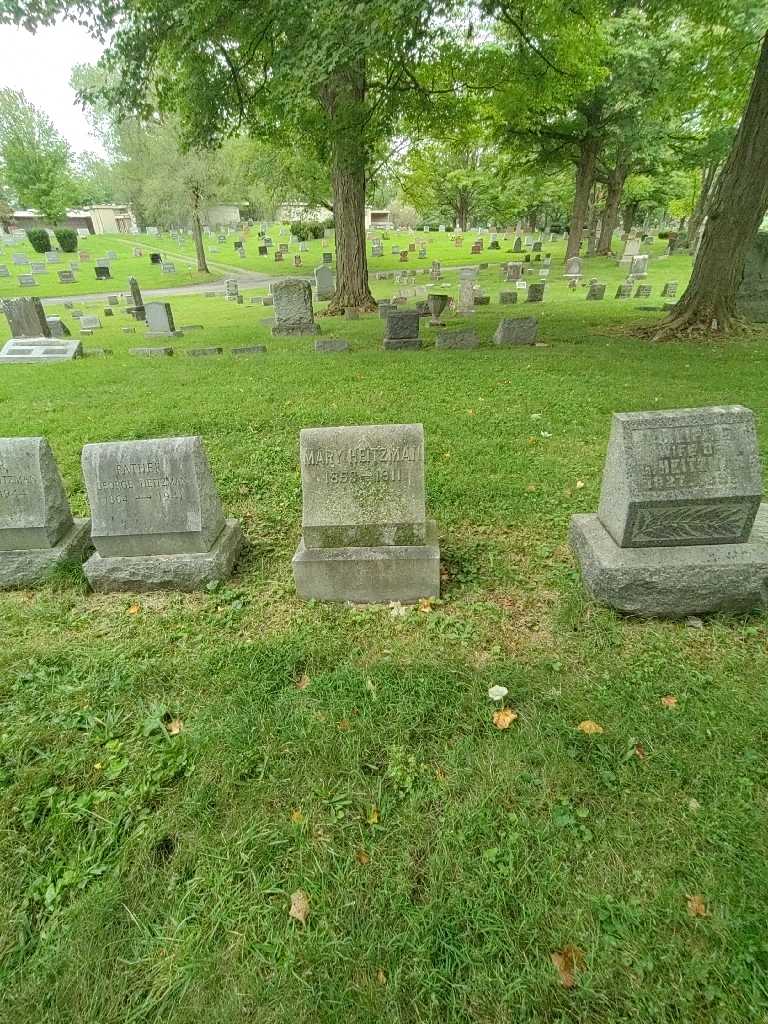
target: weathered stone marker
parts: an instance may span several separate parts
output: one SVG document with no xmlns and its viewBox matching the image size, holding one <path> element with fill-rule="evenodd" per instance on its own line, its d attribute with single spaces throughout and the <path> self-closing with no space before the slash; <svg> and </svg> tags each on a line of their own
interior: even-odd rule
<svg viewBox="0 0 768 1024">
<path fill-rule="evenodd" d="M 87 444 L 82 451 L 82 467 L 93 517 L 92 538 L 96 551 L 83 568 L 94 591 L 113 591 L 196 590 L 207 583 L 228 578 L 242 543 L 242 532 L 236 519 L 225 519 L 200 436 L 133 441 Z"/>
<path fill-rule="evenodd" d="M 479 347 L 479 338 L 475 331 L 470 329 L 465 329 L 442 332 L 438 334 L 435 347 L 440 350 L 455 349 L 474 349 Z"/>
<path fill-rule="evenodd" d="M 494 335 L 494 343 L 499 346 L 535 345 L 538 334 L 538 321 L 532 317 L 523 318 L 505 318 L 501 320 Z"/>
<path fill-rule="evenodd" d="M 298 593 L 306 599 L 368 603 L 396 601 L 407 603 L 440 595 L 440 558 L 436 522 L 426 519 L 424 476 L 424 431 L 420 424 L 304 429 L 299 437 L 303 498 L 303 537 L 292 562 Z"/>
<path fill-rule="evenodd" d="M 41 580 L 62 562 L 73 561 L 81 562 L 90 545 L 90 519 L 73 519 L 55 459 L 46 440 L 41 437 L 0 439 L 0 589 L 27 586 Z"/>
<path fill-rule="evenodd" d="M 28 298 L 24 297 L 2 300 L 2 308 L 10 327 L 12 339 L 44 339 L 49 338 L 51 334 L 42 303 L 38 297 Z"/>
<path fill-rule="evenodd" d="M 147 337 L 183 337 L 183 332 L 176 329 L 171 304 L 164 302 L 153 301 L 145 303 L 144 310 L 147 327 Z"/>
<path fill-rule="evenodd" d="M 762 478 L 753 413 L 740 405 L 654 412 L 614 414 L 598 514 L 574 516 L 569 540 L 580 564 L 586 588 L 597 599 L 621 611 L 644 616 L 675 617 L 726 610 L 745 611 L 768 604 L 768 506 L 761 505 Z"/>
<path fill-rule="evenodd" d="M 286 278 L 272 285 L 272 297 L 274 301 L 275 319 L 272 331 L 272 336 L 291 336 L 320 334 L 320 329 L 314 320 L 311 285 L 306 281 L 296 278 Z"/>
<path fill-rule="evenodd" d="M 420 314 L 415 311 L 404 311 L 390 310 L 387 315 L 386 322 L 386 333 L 382 343 L 385 350 L 419 349 L 421 345 L 419 333 L 420 321 Z"/>
</svg>

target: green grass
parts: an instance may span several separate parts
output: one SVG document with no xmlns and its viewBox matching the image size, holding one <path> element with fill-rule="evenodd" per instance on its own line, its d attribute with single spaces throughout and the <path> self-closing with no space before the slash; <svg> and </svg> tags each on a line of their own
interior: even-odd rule
<svg viewBox="0 0 768 1024">
<path fill-rule="evenodd" d="M 722 344 L 653 346 L 636 338 L 636 327 L 654 318 L 631 303 L 591 302 L 566 290 L 554 268 L 551 290 L 536 312 L 547 347 L 498 350 L 488 344 L 499 317 L 534 308 L 480 308 L 472 320 L 485 346 L 476 352 L 383 353 L 381 320 L 322 321 L 324 333 L 351 339 L 352 354 L 315 355 L 311 339 L 272 339 L 261 321 L 267 310 L 200 298 L 173 299 L 177 322 L 205 324 L 177 347 L 268 341 L 265 357 L 139 361 L 127 356 L 120 316 L 86 342 L 115 348 L 115 356 L 60 365 L 3 367 L 0 377 L 0 435 L 44 434 L 52 441 L 75 511 L 86 512 L 78 455 L 86 441 L 202 433 L 226 510 L 243 521 L 249 545 L 232 581 L 215 593 L 142 597 L 91 595 L 75 570 L 40 589 L 0 597 L 0 956 L 4 1014 L 17 1023 L 185 1022 L 520 1024 L 652 1021 L 730 1024 L 768 1019 L 767 697 L 768 630 L 764 616 L 712 619 L 703 626 L 625 620 L 584 600 L 566 538 L 570 515 L 595 509 L 612 411 L 740 402 L 756 410 L 764 453 L 768 440 L 765 334 Z M 304 604 L 295 597 L 289 566 L 302 521 L 297 432 L 306 425 L 416 421 L 426 425 L 428 506 L 439 522 L 444 566 L 444 598 L 427 612 Z M 493 729 L 487 688 L 506 685 L 520 718 L 507 733 Z M 571 944 L 585 953 L 575 989 L 562 988 L 549 956 Z M 679 256 L 652 268 L 652 284 L 685 277 L 691 261 Z M 312 908 L 306 928 L 288 919 L 290 895 L 306 891 Z M 585 718 L 601 723 L 604 734 L 585 737 L 576 727 Z M 701 895 L 709 916 L 692 917 L 686 905 Z M 490 269 L 482 278 L 495 300 L 499 273 Z M 172 737 L 165 726 L 177 716 L 185 729 Z M 391 294 L 392 282 L 373 282 L 378 295 Z M 619 273 L 599 261 L 594 277 Z"/>
<path fill-rule="evenodd" d="M 150 264 L 148 243 L 140 238 L 118 234 L 110 235 L 92 235 L 79 243 L 79 249 L 91 253 L 91 261 L 80 263 L 78 253 L 60 253 L 61 264 L 47 265 L 45 274 L 34 275 L 38 286 L 21 288 L 18 281 L 19 275 L 32 273 L 30 266 L 16 266 L 12 260 L 12 253 L 25 253 L 32 263 L 45 263 L 45 256 L 35 252 L 28 242 L 12 246 L 5 246 L 0 254 L 0 265 L 8 266 L 11 277 L 0 277 L 0 299 L 22 295 L 38 296 L 42 298 L 95 293 L 111 294 L 128 291 L 128 278 L 135 275 L 142 288 L 171 288 L 219 279 L 223 273 L 199 274 L 193 264 L 176 260 L 176 274 L 165 274 L 159 265 Z M 112 280 L 96 280 L 94 267 L 97 260 L 105 256 L 110 251 L 116 252 L 119 258 L 111 264 Z M 70 269 L 70 264 L 79 263 L 74 284 L 59 283 L 57 271 Z M 173 261 L 173 254 L 165 245 L 152 245 L 150 250 L 168 253 L 169 261 Z M 144 248 L 142 257 L 133 257 L 134 246 Z"/>
</svg>

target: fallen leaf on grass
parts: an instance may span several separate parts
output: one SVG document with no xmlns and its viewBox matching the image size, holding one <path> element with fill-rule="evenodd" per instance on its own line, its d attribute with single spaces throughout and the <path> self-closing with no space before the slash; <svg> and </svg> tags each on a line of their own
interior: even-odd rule
<svg viewBox="0 0 768 1024">
<path fill-rule="evenodd" d="M 306 689 L 310 682 L 310 678 L 305 672 L 295 683 L 295 689 L 302 690 Z"/>
<path fill-rule="evenodd" d="M 358 848 L 355 855 L 357 862 L 362 865 L 366 865 L 370 862 L 370 858 L 366 851 Z"/>
<path fill-rule="evenodd" d="M 184 722 L 179 718 L 171 718 L 166 724 L 166 730 L 171 735 L 177 735 L 184 729 Z"/>
<path fill-rule="evenodd" d="M 552 953 L 550 957 L 551 961 L 558 973 L 561 984 L 567 988 L 573 988 L 576 984 L 575 972 L 584 968 L 584 953 L 578 947 L 570 946 L 564 947 L 561 951 Z"/>
<path fill-rule="evenodd" d="M 424 598 L 419 600 L 418 610 L 422 613 L 428 613 L 432 611 L 432 607 L 431 598 Z"/>
<path fill-rule="evenodd" d="M 585 485 L 583 481 L 579 480 L 577 480 L 575 485 L 576 489 L 582 489 Z"/>
<path fill-rule="evenodd" d="M 674 708 L 678 706 L 678 700 L 675 696 L 669 695 L 661 698 L 661 703 L 664 707 L 669 708 Z"/>
<path fill-rule="evenodd" d="M 583 720 L 578 727 L 578 731 L 588 735 L 602 734 L 604 731 L 603 727 L 597 723 L 591 720 Z"/>
<path fill-rule="evenodd" d="M 534 484 L 529 484 L 526 488 L 527 493 L 535 493 L 537 490 L 537 486 Z"/>
<path fill-rule="evenodd" d="M 700 810 L 701 806 L 700 802 L 694 798 L 691 798 L 688 802 L 688 806 L 692 813 L 696 813 Z"/>
<path fill-rule="evenodd" d="M 135 603 L 127 609 L 127 613 L 131 615 L 136 615 L 140 612 L 141 606 L 137 603 Z"/>
<path fill-rule="evenodd" d="M 687 898 L 687 908 L 690 916 L 699 917 L 704 917 L 708 916 L 708 912 L 702 897 L 699 895 L 689 895 Z"/>
<path fill-rule="evenodd" d="M 310 911 L 309 898 L 304 891 L 298 890 L 291 895 L 291 903 L 288 916 L 305 926 Z"/>
<path fill-rule="evenodd" d="M 376 980 L 379 985 L 382 986 L 386 985 L 387 980 L 385 972 L 381 969 L 378 969 L 376 975 Z"/>
<path fill-rule="evenodd" d="M 640 759 L 645 759 L 646 755 L 645 748 L 641 743 L 637 743 L 634 747 L 634 752 L 636 757 Z"/>
<path fill-rule="evenodd" d="M 349 731 L 350 727 L 350 723 L 347 719 L 343 719 L 338 722 L 337 729 L 344 732 Z"/>
<path fill-rule="evenodd" d="M 302 813 L 299 809 L 293 809 L 291 813 L 290 818 L 291 822 L 298 824 L 302 823 L 304 821 L 304 817 Z"/>
<path fill-rule="evenodd" d="M 494 712 L 492 718 L 493 723 L 497 729 L 502 730 L 508 729 L 514 721 L 518 719 L 518 714 L 510 708 L 504 708 Z"/>
<path fill-rule="evenodd" d="M 380 812 L 377 806 L 372 806 L 369 811 L 367 819 L 368 824 L 372 825 L 380 823 Z"/>
</svg>

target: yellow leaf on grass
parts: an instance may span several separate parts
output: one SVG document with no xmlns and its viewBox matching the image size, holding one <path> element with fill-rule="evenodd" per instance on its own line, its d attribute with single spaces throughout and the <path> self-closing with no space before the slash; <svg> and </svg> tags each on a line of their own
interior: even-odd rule
<svg viewBox="0 0 768 1024">
<path fill-rule="evenodd" d="M 167 732 L 171 735 L 177 735 L 184 729 L 184 722 L 179 718 L 173 718 L 167 722 L 166 727 Z"/>
<path fill-rule="evenodd" d="M 424 613 L 428 613 L 432 611 L 432 607 L 431 598 L 423 598 L 419 600 L 418 608 L 419 612 Z"/>
<path fill-rule="evenodd" d="M 508 729 L 514 721 L 518 719 L 518 713 L 509 708 L 504 708 L 494 712 L 492 718 L 493 723 L 497 729 L 502 730 Z"/>
<path fill-rule="evenodd" d="M 689 915 L 692 916 L 704 917 L 708 916 L 708 911 L 701 895 L 689 895 L 687 898 L 687 907 Z"/>
<path fill-rule="evenodd" d="M 289 911 L 289 917 L 297 921 L 303 925 L 305 925 L 310 912 L 309 897 L 303 890 L 298 890 L 291 895 L 291 903 Z"/>
<path fill-rule="evenodd" d="M 385 972 L 381 969 L 378 969 L 376 975 L 376 980 L 379 985 L 382 986 L 386 985 L 387 980 Z"/>
<path fill-rule="evenodd" d="M 304 817 L 302 813 L 299 809 L 293 809 L 291 813 L 290 818 L 291 822 L 298 824 L 302 823 L 304 821 Z"/>
<path fill-rule="evenodd" d="M 370 861 L 370 857 L 365 850 L 358 849 L 355 855 L 357 862 L 362 865 L 367 865 Z"/>
<path fill-rule="evenodd" d="M 380 822 L 380 811 L 375 805 L 370 808 L 367 819 L 368 824 L 372 825 L 376 824 Z"/>
<path fill-rule="evenodd" d="M 576 489 L 581 489 L 585 486 L 583 481 L 579 480 L 577 480 L 575 485 Z"/>
<path fill-rule="evenodd" d="M 135 603 L 127 609 L 127 613 L 131 615 L 136 615 L 140 612 L 141 606 L 137 603 Z"/>
<path fill-rule="evenodd" d="M 338 722 L 337 729 L 344 732 L 349 731 L 350 727 L 350 723 L 347 719 L 343 719 Z"/>
<path fill-rule="evenodd" d="M 675 696 L 669 695 L 661 698 L 661 704 L 665 707 L 670 709 L 678 706 L 678 700 Z"/>
<path fill-rule="evenodd" d="M 567 988 L 573 988 L 576 984 L 575 972 L 584 968 L 584 953 L 577 947 L 569 945 L 565 947 L 560 951 L 553 952 L 550 957 L 551 961 L 558 973 L 561 984 Z"/>
<path fill-rule="evenodd" d="M 310 682 L 309 676 L 305 673 L 295 682 L 295 687 L 300 690 L 306 689 Z"/>
<path fill-rule="evenodd" d="M 597 723 L 591 720 L 584 720 L 578 725 L 578 730 L 587 735 L 592 735 L 605 733 L 603 727 Z"/>
</svg>

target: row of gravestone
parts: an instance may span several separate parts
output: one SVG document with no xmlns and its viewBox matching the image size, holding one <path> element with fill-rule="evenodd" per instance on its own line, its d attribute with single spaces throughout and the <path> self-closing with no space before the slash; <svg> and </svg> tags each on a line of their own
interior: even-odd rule
<svg viewBox="0 0 768 1024">
<path fill-rule="evenodd" d="M 573 516 L 569 537 L 587 590 L 596 600 L 624 612 L 644 616 L 674 617 L 723 611 L 743 612 L 768 606 L 768 506 L 762 504 L 762 475 L 753 413 L 740 405 L 614 415 L 597 514 Z M 59 563 L 86 559 L 83 571 L 95 591 L 194 590 L 229 577 L 244 540 L 238 521 L 225 517 L 199 436 L 88 444 L 82 451 L 82 466 L 92 519 L 73 519 L 53 454 L 44 438 L 0 438 L 0 588 L 25 587 L 44 579 Z M 412 602 L 440 595 L 440 553 L 436 523 L 426 515 L 424 430 L 420 424 L 309 428 L 300 432 L 299 454 L 303 496 L 302 537 L 292 563 L 298 594 L 307 599 L 356 602 Z"/>
</svg>

